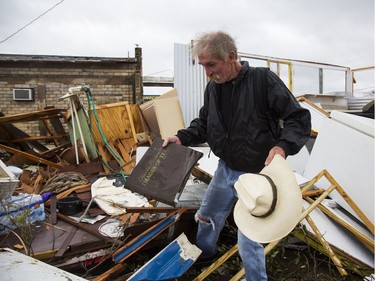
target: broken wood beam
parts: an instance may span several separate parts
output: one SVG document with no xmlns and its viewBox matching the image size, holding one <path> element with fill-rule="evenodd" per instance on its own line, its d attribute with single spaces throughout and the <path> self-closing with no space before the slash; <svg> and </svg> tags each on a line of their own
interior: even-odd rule
<svg viewBox="0 0 375 281">
<path fill-rule="evenodd" d="M 341 262 L 331 248 L 314 222 L 310 217 L 309 215 L 306 215 L 305 219 L 313 230 L 317 238 L 320 243 L 324 248 L 328 254 L 329 258 L 332 260 L 340 274 L 344 276 L 348 275 Z"/>
<path fill-rule="evenodd" d="M 5 143 L 12 143 L 27 142 L 45 140 L 49 140 L 62 139 L 68 136 L 67 133 L 66 135 L 62 135 L 46 136 L 33 136 L 17 138 L 8 139 L 4 139 L 0 140 L 0 142 Z"/>
<path fill-rule="evenodd" d="M 137 143 L 137 134 L 135 128 L 134 120 L 132 114 L 131 109 L 129 104 L 126 104 L 126 109 L 128 114 L 130 126 L 132 134 L 133 137 L 135 142 Z"/>
<path fill-rule="evenodd" d="M 207 184 L 209 184 L 212 179 L 212 176 L 208 173 L 201 169 L 197 166 L 195 166 L 192 171 L 192 175 L 201 181 Z"/>
<path fill-rule="evenodd" d="M 126 207 L 125 209 L 127 213 L 171 213 L 176 211 L 180 208 L 161 207 Z M 189 209 L 194 210 L 198 209 L 199 208 L 193 209 L 195 208 L 191 208 Z"/>
<path fill-rule="evenodd" d="M 8 152 L 13 154 L 17 154 L 22 156 L 39 164 L 43 164 L 57 169 L 60 169 L 63 165 L 49 161 L 40 157 L 36 156 L 26 152 L 21 151 L 17 149 L 11 148 L 11 147 L 0 144 L 0 149 L 1 149 Z"/>
<path fill-rule="evenodd" d="M 305 197 L 320 196 L 324 191 L 324 189 L 318 189 L 314 190 L 309 190 L 302 192 L 302 196 Z"/>
<path fill-rule="evenodd" d="M 330 246 L 340 260 L 343 265 L 344 266 L 357 274 L 362 277 L 370 276 L 373 272 L 373 268 L 368 266 L 368 265 L 359 260 L 354 258 L 349 254 L 331 244 Z M 313 233 L 307 232 L 302 228 L 297 228 L 290 233 L 300 240 L 321 253 L 327 256 L 329 256 L 322 244 L 320 244 L 316 237 Z"/>
<path fill-rule="evenodd" d="M 102 235 L 96 230 L 93 229 L 88 226 L 83 224 L 84 223 L 79 223 L 72 219 L 67 216 L 60 213 L 57 213 L 58 218 L 74 226 L 91 234 L 109 243 L 119 245 L 123 244 L 122 241 L 117 240 L 106 237 Z"/>
</svg>

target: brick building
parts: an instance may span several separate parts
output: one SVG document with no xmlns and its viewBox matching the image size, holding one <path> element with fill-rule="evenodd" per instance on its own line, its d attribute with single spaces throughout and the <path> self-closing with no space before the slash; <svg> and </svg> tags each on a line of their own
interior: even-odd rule
<svg viewBox="0 0 375 281">
<path fill-rule="evenodd" d="M 142 67 L 142 48 L 135 48 L 135 58 L 86 57 L 66 56 L 0 54 L 0 112 L 6 115 L 10 115 L 46 109 L 46 107 L 67 108 L 68 100 L 57 101 L 60 97 L 67 93 L 69 88 L 85 84 L 90 86 L 96 105 L 127 101 L 131 103 L 141 103 L 143 98 Z M 38 124 L 33 125 L 27 124 L 16 124 L 19 128 L 33 134 L 39 132 Z M 83 93 L 79 99 L 85 104 L 87 99 Z"/>
</svg>

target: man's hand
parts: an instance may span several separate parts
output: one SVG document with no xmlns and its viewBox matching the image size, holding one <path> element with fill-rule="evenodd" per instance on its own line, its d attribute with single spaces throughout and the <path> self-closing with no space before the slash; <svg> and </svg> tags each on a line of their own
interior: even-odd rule
<svg viewBox="0 0 375 281">
<path fill-rule="evenodd" d="M 164 141 L 162 145 L 162 147 L 166 147 L 168 144 L 169 143 L 174 143 L 181 144 L 181 142 L 177 136 L 169 136 L 171 137 L 167 137 Z"/>
<path fill-rule="evenodd" d="M 270 151 L 267 158 L 266 157 L 265 164 L 266 166 L 270 164 L 275 154 L 279 154 L 280 155 L 285 159 L 285 152 L 282 148 L 278 146 L 274 146 Z"/>
</svg>

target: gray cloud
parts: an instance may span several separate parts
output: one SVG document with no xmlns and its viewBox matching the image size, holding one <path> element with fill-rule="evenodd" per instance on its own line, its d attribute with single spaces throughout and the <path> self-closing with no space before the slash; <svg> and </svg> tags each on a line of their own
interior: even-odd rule
<svg viewBox="0 0 375 281">
<path fill-rule="evenodd" d="M 238 40 L 239 51 L 270 56 L 322 62 L 354 67 L 374 65 L 374 0 L 322 0 L 236 1 L 229 2 L 222 0 L 190 1 L 164 0 L 158 1 L 136 0 L 127 1 L 115 0 L 100 1 L 96 0 L 66 0 L 62 3 L 0 46 L 0 53 L 46 54 L 98 56 L 133 56 L 135 44 L 139 44 L 143 51 L 144 75 L 167 70 L 169 76 L 173 66 L 173 46 L 175 42 L 187 44 L 198 32 L 223 29 L 231 33 Z M 31 21 L 57 3 L 59 0 L 0 0 L 0 41 Z"/>
</svg>

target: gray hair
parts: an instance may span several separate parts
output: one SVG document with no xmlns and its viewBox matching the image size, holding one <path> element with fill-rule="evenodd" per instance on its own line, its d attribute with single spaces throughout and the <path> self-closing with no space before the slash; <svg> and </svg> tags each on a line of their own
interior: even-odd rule
<svg viewBox="0 0 375 281">
<path fill-rule="evenodd" d="M 214 32 L 204 33 L 198 37 L 193 41 L 192 53 L 192 57 L 195 58 L 199 55 L 203 53 L 217 58 L 225 61 L 229 59 L 228 58 L 230 52 L 234 52 L 237 59 L 237 49 L 235 41 L 228 33 L 221 31 Z"/>
</svg>

